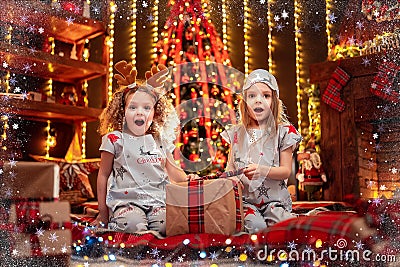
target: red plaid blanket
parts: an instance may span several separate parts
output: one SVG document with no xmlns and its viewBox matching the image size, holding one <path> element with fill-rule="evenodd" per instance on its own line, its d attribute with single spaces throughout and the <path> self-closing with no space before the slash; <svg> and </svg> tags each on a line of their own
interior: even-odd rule
<svg viewBox="0 0 400 267">
<path fill-rule="evenodd" d="M 278 223 L 264 231 L 255 235 L 243 234 L 235 236 L 231 236 L 203 234 L 189 234 L 174 236 L 166 238 L 159 238 L 150 233 L 140 234 L 132 234 L 117 232 L 110 232 L 96 233 L 83 225 L 76 225 L 72 230 L 73 236 L 73 240 L 80 240 L 84 243 L 87 236 L 91 236 L 102 237 L 103 240 L 107 240 L 107 246 L 112 247 L 117 247 L 123 244 L 127 247 L 147 246 L 153 248 L 159 248 L 165 250 L 172 250 L 184 244 L 193 249 L 203 249 L 213 247 L 240 247 L 244 248 L 246 245 L 255 246 L 261 246 L 265 244 L 275 249 L 287 248 L 288 244 L 293 241 L 301 245 L 315 245 L 316 240 L 320 239 L 323 243 L 334 245 L 339 238 L 344 238 L 350 243 L 355 237 L 355 231 L 351 228 L 352 223 L 356 217 L 353 213 L 341 212 L 325 212 L 316 216 L 303 216 Z"/>
<path fill-rule="evenodd" d="M 246 263 L 256 262 L 268 265 L 268 260 L 262 257 L 268 251 L 284 251 L 288 253 L 294 249 L 300 253 L 314 251 L 318 257 L 323 255 L 323 251 L 328 249 L 345 253 L 334 263 L 343 266 L 348 266 L 349 262 L 344 258 L 346 251 L 358 251 L 362 253 L 367 250 L 372 252 L 371 258 L 377 255 L 383 255 L 387 257 L 392 257 L 400 252 L 392 246 L 400 240 L 399 231 L 396 227 L 388 227 L 388 223 L 398 219 L 397 213 L 398 207 L 395 203 L 374 202 L 368 205 L 358 205 L 362 208 L 358 213 L 342 211 L 325 211 L 313 216 L 302 216 L 278 223 L 260 233 L 253 235 L 243 233 L 232 236 L 213 234 L 188 234 L 173 236 L 165 238 L 157 237 L 151 233 L 133 234 L 114 232 L 95 232 L 89 227 L 85 227 L 84 223 L 75 225 L 72 230 L 74 241 L 82 246 L 89 240 L 95 240 L 102 249 L 101 253 L 97 251 L 98 255 L 107 251 L 122 251 L 120 257 L 133 257 L 130 255 L 142 255 L 137 260 L 155 260 L 169 262 L 180 262 L 182 255 L 191 260 L 213 259 L 217 252 L 218 259 L 241 261 L 240 257 Z M 335 209 L 340 206 L 346 210 L 347 205 L 343 203 L 324 202 L 319 205 Z M 316 203 L 299 203 L 298 209 L 309 209 L 315 207 Z M 329 264 L 333 262 L 325 256 L 321 264 Z M 81 252 L 78 256 L 88 255 L 90 250 L 86 250 L 85 255 Z M 279 263 L 275 254 L 275 261 L 270 263 Z M 376 231 L 370 235 L 370 229 Z M 379 266 L 372 263 L 368 266 Z M 389 229 L 392 236 L 388 235 Z M 387 244 L 382 248 L 378 247 Z"/>
</svg>

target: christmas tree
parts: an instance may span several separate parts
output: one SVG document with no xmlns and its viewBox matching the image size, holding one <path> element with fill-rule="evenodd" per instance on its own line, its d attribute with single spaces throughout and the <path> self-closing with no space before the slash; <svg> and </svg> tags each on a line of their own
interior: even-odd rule
<svg viewBox="0 0 400 267">
<path fill-rule="evenodd" d="M 190 172 L 196 172 L 201 175 L 222 171 L 226 167 L 228 145 L 220 138 L 220 133 L 230 124 L 236 123 L 236 116 L 235 107 L 237 102 L 235 93 L 240 89 L 240 81 L 243 81 L 243 74 L 232 68 L 226 48 L 212 23 L 207 17 L 206 10 L 202 9 L 201 0 L 172 0 L 169 4 L 171 11 L 157 46 L 157 57 L 154 63 L 167 65 L 171 71 L 171 80 L 165 84 L 179 114 L 181 122 L 181 132 L 177 139 L 177 144 L 180 149 L 175 151 L 175 159 L 179 161 L 183 169 Z"/>
</svg>

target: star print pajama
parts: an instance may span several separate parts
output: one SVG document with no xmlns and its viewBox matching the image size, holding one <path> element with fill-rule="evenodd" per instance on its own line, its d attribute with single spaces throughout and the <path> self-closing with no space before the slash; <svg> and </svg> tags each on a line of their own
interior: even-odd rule
<svg viewBox="0 0 400 267">
<path fill-rule="evenodd" d="M 270 203 L 267 205 L 263 205 L 259 208 L 251 204 L 244 202 L 243 206 L 245 217 L 244 216 L 245 231 L 251 233 L 256 233 L 278 222 L 288 219 L 296 217 L 296 216 L 285 208 L 282 204 L 278 202 L 274 203 Z"/>
<path fill-rule="evenodd" d="M 280 151 L 288 149 L 294 149 L 301 140 L 301 136 L 291 124 L 280 124 L 277 130 L 273 127 L 264 130 L 258 129 L 247 129 L 242 125 L 236 125 L 223 132 L 221 135 L 230 145 L 230 161 L 227 170 L 237 170 L 243 168 L 252 163 L 267 166 L 275 167 L 279 166 L 279 161 Z M 291 198 L 285 180 L 275 180 L 264 177 L 256 179 L 250 180 L 244 175 L 239 176 L 244 186 L 243 191 L 243 202 L 245 217 L 245 230 L 250 233 L 254 233 L 262 230 L 276 223 L 296 216 L 291 212 L 292 206 Z"/>
<path fill-rule="evenodd" d="M 162 235 L 166 235 L 165 234 L 166 207 L 155 207 L 143 208 L 133 205 L 129 205 L 117 208 L 110 219 L 109 224 L 109 228 L 113 230 L 118 231 L 129 233 L 141 232 L 142 231 L 152 230 L 158 232 Z"/>
<path fill-rule="evenodd" d="M 169 181 L 165 168 L 166 160 L 166 151 L 173 151 L 174 145 L 167 145 L 155 139 L 150 134 L 142 136 L 133 136 L 123 132 L 115 131 L 105 135 L 102 140 L 101 151 L 106 151 L 114 155 L 113 170 L 108 180 L 107 187 L 106 203 L 109 208 L 110 219 L 109 228 L 114 230 L 133 233 L 138 231 L 153 230 L 165 235 L 165 186 Z"/>
</svg>

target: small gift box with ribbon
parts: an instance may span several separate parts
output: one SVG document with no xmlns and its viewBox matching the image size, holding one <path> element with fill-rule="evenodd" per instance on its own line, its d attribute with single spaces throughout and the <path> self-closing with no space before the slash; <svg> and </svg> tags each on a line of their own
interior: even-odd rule
<svg viewBox="0 0 400 267">
<path fill-rule="evenodd" d="M 241 186 L 233 179 L 227 179 L 220 178 L 216 179 L 211 179 L 207 180 L 203 179 L 166 185 L 166 235 L 169 236 L 192 233 L 204 233 L 230 235 L 243 231 L 243 218 L 242 195 Z"/>
</svg>

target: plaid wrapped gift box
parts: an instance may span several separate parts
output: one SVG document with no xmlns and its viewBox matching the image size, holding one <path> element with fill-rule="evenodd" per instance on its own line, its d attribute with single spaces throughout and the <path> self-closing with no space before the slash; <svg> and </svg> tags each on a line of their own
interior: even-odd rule
<svg viewBox="0 0 400 267">
<path fill-rule="evenodd" d="M 234 180 L 221 178 L 212 180 L 198 180 L 173 184 L 168 184 L 166 188 L 166 232 L 167 236 L 190 233 L 206 233 L 230 235 L 243 230 L 243 218 L 242 195 L 241 188 Z"/>
<path fill-rule="evenodd" d="M 72 241 L 71 232 L 72 225 L 70 221 L 70 205 L 67 201 L 58 202 L 28 199 L 18 199 L 14 200 L 4 199 L 0 201 L 0 228 L 5 246 L 0 246 L 0 254 L 11 256 L 13 258 L 21 258 L 47 256 L 52 255 L 69 256 L 71 253 L 71 245 Z"/>
</svg>

